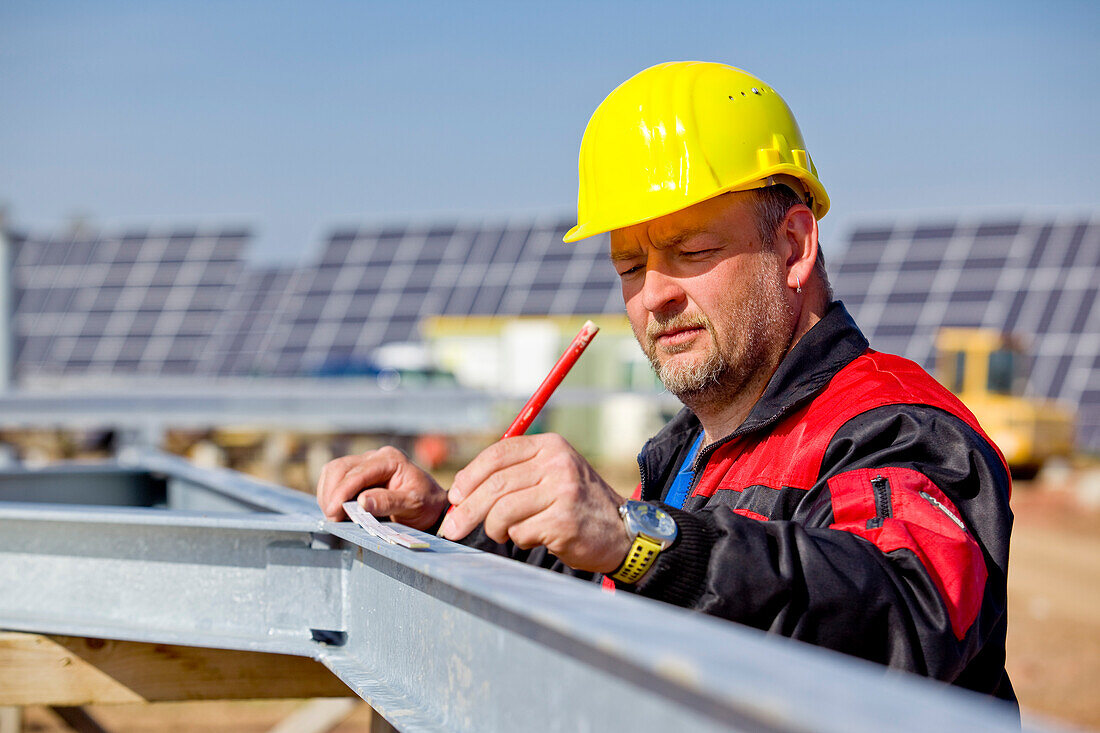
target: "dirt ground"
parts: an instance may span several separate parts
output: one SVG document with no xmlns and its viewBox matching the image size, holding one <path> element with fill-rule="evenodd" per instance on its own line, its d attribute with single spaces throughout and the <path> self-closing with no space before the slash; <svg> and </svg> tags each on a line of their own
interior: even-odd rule
<svg viewBox="0 0 1100 733">
<path fill-rule="evenodd" d="M 1017 485 L 1013 498 L 1015 521 L 1011 550 L 1009 578 L 1009 634 L 1007 648 L 1007 667 L 1024 712 L 1034 711 L 1053 718 L 1100 730 L 1100 698 L 1094 691 L 1100 688 L 1100 506 L 1091 498 L 1082 502 L 1080 494 L 1065 488 L 1044 488 L 1041 484 Z M 1100 474 L 1093 474 L 1092 481 L 1100 481 Z"/>
<path fill-rule="evenodd" d="M 1026 718 L 1032 714 L 1100 731 L 1100 697 L 1087 691 L 1100 689 L 1100 468 L 1083 473 L 1041 477 L 1034 482 L 1017 482 L 1012 501 L 1015 517 L 1009 584 L 1009 610 L 1008 669 Z M 236 732 L 267 731 L 303 705 L 306 701 L 274 701 L 171 703 L 90 707 L 89 711 L 108 730 L 117 733 L 174 733 L 193 730 Z M 43 708 L 26 708 L 23 722 L 25 731 L 58 731 L 67 730 L 51 712 Z M 339 733 L 368 733 L 371 713 L 367 706 L 362 705 L 332 731 Z M 608 471 L 616 488 L 628 492 L 633 481 L 629 468 Z"/>
</svg>

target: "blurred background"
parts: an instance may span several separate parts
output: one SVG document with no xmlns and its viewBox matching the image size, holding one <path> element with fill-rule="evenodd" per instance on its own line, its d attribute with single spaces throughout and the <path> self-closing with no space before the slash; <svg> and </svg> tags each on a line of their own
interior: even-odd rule
<svg viewBox="0 0 1100 733">
<path fill-rule="evenodd" d="M 630 334 L 604 236 L 567 246 L 560 238 L 574 222 L 576 153 L 588 116 L 610 90 L 634 73 L 663 60 L 723 61 L 755 73 L 781 92 L 797 117 L 833 207 L 820 226 L 832 284 L 877 349 L 915 358 L 965 399 L 1010 460 L 1016 475 L 1009 669 L 1026 711 L 1100 727 L 1100 704 L 1079 692 L 1100 684 L 1100 236 L 1096 119 L 1100 118 L 1100 7 L 1093 2 L 839 3 L 625 2 L 553 3 L 5 2 L 0 12 L 0 461 L 30 463 L 106 457 L 127 444 L 157 445 L 205 465 L 228 466 L 307 491 L 330 458 L 394 442 L 446 478 L 497 436 L 588 317 L 603 329 L 536 427 L 564 433 L 628 493 L 638 478 L 633 455 L 679 404 L 660 388 Z M 154 713 L 103 712 L 121 731 Z"/>
</svg>

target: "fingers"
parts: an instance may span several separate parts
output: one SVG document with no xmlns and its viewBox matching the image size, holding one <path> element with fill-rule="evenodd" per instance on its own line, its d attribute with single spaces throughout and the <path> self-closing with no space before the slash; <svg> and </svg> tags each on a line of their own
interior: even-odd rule
<svg viewBox="0 0 1100 733">
<path fill-rule="evenodd" d="M 318 504 L 327 518 L 333 521 L 339 521 L 346 516 L 342 508 L 342 503 L 352 499 L 365 488 L 373 486 L 386 486 L 398 470 L 401 462 L 407 460 L 400 451 L 388 446 L 375 451 L 371 451 L 360 455 L 348 456 L 331 461 L 323 468 L 318 484 L 317 493 Z"/>
<path fill-rule="evenodd" d="M 379 518 L 390 517 L 396 521 L 405 521 L 407 515 L 416 515 L 422 507 L 422 503 L 417 495 L 413 494 L 392 491 L 386 488 L 374 488 L 365 490 L 358 494 L 356 501 L 363 510 L 369 512 Z"/>
<path fill-rule="evenodd" d="M 486 534 L 495 541 L 502 543 L 512 540 L 519 548 L 526 549 L 547 543 L 550 536 L 561 541 L 569 541 L 564 534 L 564 520 L 569 520 L 560 509 L 554 506 L 557 497 L 552 487 L 544 482 L 525 488 L 511 487 L 511 490 L 496 495 L 496 499 L 481 498 L 489 496 L 482 488 L 463 504 L 453 508 L 444 526 L 459 538 L 482 522 Z M 474 500 L 483 500 L 477 508 L 470 508 Z M 483 512 L 483 519 L 476 519 Z"/>
<path fill-rule="evenodd" d="M 457 474 L 448 497 L 454 506 L 441 527 L 440 534 L 449 539 L 463 538 L 480 523 L 489 521 L 486 528 L 493 540 L 504 541 L 508 538 L 507 525 L 498 524 L 496 519 L 507 514 L 497 513 L 496 505 L 507 497 L 504 507 L 511 507 L 506 516 L 515 516 L 517 521 L 545 509 L 557 493 L 547 492 L 530 494 L 524 491 L 535 487 L 568 486 L 576 483 L 578 454 L 563 438 L 554 434 L 521 436 L 501 441 L 484 450 L 465 468 Z M 517 514 L 517 508 L 520 501 L 526 502 L 523 511 Z M 523 493 L 525 499 L 509 496 L 516 492 Z M 490 512 L 494 513 L 494 520 L 489 522 Z"/>
<path fill-rule="evenodd" d="M 563 544 L 557 541 L 556 525 L 548 516 L 546 511 L 523 519 L 510 526 L 507 532 L 508 537 L 517 547 L 528 549 L 540 546 L 547 546 L 553 553 L 552 544 Z"/>
<path fill-rule="evenodd" d="M 318 485 L 318 503 L 327 518 L 336 522 L 346 517 L 341 504 L 357 497 L 360 504 L 365 510 L 380 516 L 388 516 L 392 519 L 417 529 L 426 529 L 435 525 L 447 505 L 446 494 L 431 476 L 408 460 L 406 456 L 397 449 L 387 446 L 378 450 L 334 460 L 324 467 Z"/>
<path fill-rule="evenodd" d="M 528 490 L 537 485 L 543 477 L 526 464 L 515 464 L 490 474 L 479 484 L 471 486 L 465 490 L 467 495 L 452 507 L 440 529 L 440 534 L 449 539 L 459 539 L 465 536 L 479 524 L 485 521 L 495 505 L 507 498 L 505 506 L 515 507 L 520 500 L 508 495 L 518 492 L 526 494 Z M 504 541 L 508 538 L 506 528 L 496 534 L 489 535 L 498 541 Z M 456 494 L 453 488 L 448 498 L 453 501 Z"/>
<path fill-rule="evenodd" d="M 534 517 L 543 516 L 554 502 L 554 495 L 547 490 L 544 483 L 529 488 L 517 490 L 502 496 L 489 507 L 484 519 L 485 533 L 495 541 L 503 543 L 511 539 L 521 548 L 526 549 L 543 543 L 536 540 L 532 541 L 527 535 L 518 536 L 515 532 L 517 528 L 531 522 Z"/>
<path fill-rule="evenodd" d="M 622 499 L 564 439 L 552 434 L 511 438 L 488 448 L 457 475 L 449 497 L 455 505 L 440 528 L 440 534 L 449 539 L 461 539 L 481 523 L 487 535 L 497 542 L 511 541 L 525 549 L 541 545 L 573 568 L 602 572 L 611 571 L 620 564 L 631 542 L 617 513 Z"/>
<path fill-rule="evenodd" d="M 572 567 L 599 572 L 611 572 L 620 565 L 632 542 L 622 525 L 615 501 L 584 500 L 581 490 L 561 492 L 545 483 L 503 495 L 490 509 L 484 521 L 486 535 L 498 542 L 512 541 L 518 548 L 527 549 L 542 546 Z"/>
<path fill-rule="evenodd" d="M 527 549 L 543 545 L 554 555 L 572 568 L 609 574 L 621 565 L 633 542 L 619 520 L 617 512 L 610 505 L 580 517 L 572 511 L 575 507 L 564 507 L 561 502 L 556 502 L 546 510 L 532 515 L 508 527 L 508 536 L 516 546 Z"/>
<path fill-rule="evenodd" d="M 486 448 L 465 467 L 456 474 L 448 498 L 452 504 L 459 505 L 472 493 L 481 486 L 495 474 L 510 467 L 529 461 L 535 457 L 547 436 L 521 436 L 500 441 Z"/>
<path fill-rule="evenodd" d="M 344 514 L 340 505 L 344 499 L 335 495 L 335 489 L 361 456 L 347 456 L 326 463 L 321 472 L 316 492 L 318 505 L 327 518 L 335 521 L 343 518 Z"/>
</svg>

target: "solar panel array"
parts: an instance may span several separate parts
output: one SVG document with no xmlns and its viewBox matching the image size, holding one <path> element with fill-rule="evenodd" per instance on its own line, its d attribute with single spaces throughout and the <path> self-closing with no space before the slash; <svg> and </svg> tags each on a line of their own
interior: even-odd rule
<svg viewBox="0 0 1100 733">
<path fill-rule="evenodd" d="M 76 235 L 40 239 L 16 237 L 13 249 L 14 323 L 17 374 L 136 373 L 159 375 L 185 375 L 208 371 L 209 347 L 244 268 L 241 254 L 247 235 L 239 229 L 214 232 L 180 231 L 161 234 L 129 233 L 118 236 Z"/>
<path fill-rule="evenodd" d="M 429 316 L 569 314 L 621 311 L 617 277 L 606 256 L 606 246 L 591 241 L 580 246 L 565 246 L 560 239 L 570 225 L 566 220 L 480 227 L 454 226 L 358 229 L 335 232 L 328 241 L 318 263 L 301 271 L 292 283 L 284 318 L 274 328 L 266 350 L 277 358 L 269 370 L 276 374 L 303 374 L 367 356 L 379 344 L 418 340 L 419 321 Z"/>
<path fill-rule="evenodd" d="M 931 369 L 934 359 L 934 339 L 940 326 L 979 327 L 1018 334 L 1029 344 L 1031 360 L 1026 393 L 1079 405 L 1079 444 L 1100 452 L 1100 304 L 1096 303 L 1100 280 L 1100 223 L 1091 221 L 1028 222 L 1012 221 L 964 223 L 960 222 L 901 224 L 860 228 L 853 232 L 846 252 L 830 269 L 836 295 L 846 303 L 876 349 L 904 355 Z"/>
<path fill-rule="evenodd" d="M 314 262 L 295 268 L 249 268 L 242 258 L 249 236 L 244 230 L 142 232 L 107 235 L 14 238 L 16 376 L 98 374 L 289 376 L 328 373 L 343 364 L 369 361 L 373 349 L 385 343 L 418 340 L 418 324 L 427 316 L 578 314 L 622 313 L 617 277 L 606 257 L 606 237 L 568 246 L 560 241 L 570 222 L 562 219 L 478 225 L 463 224 L 384 226 L 334 231 Z M 1033 358 L 1027 392 L 1080 405 L 1080 443 L 1099 452 L 1100 444 L 1100 224 L 1086 219 L 1070 221 L 922 222 L 859 227 L 852 234 L 846 250 L 829 267 L 838 297 L 844 300 L 877 349 L 902 354 L 932 367 L 935 332 L 942 326 L 976 326 L 1017 333 L 1030 340 Z"/>
<path fill-rule="evenodd" d="M 417 340 L 420 320 L 428 316 L 568 314 L 621 312 L 616 275 L 606 257 L 606 243 L 598 240 L 567 247 L 560 240 L 570 225 L 565 219 L 492 225 L 457 225 L 386 227 L 340 230 L 331 234 L 317 262 L 296 268 L 246 268 L 242 256 L 249 235 L 244 231 L 129 233 L 116 236 L 13 237 L 17 375 L 127 374 L 296 376 L 322 372 L 336 365 L 368 361 L 373 350 L 384 343 Z"/>
</svg>

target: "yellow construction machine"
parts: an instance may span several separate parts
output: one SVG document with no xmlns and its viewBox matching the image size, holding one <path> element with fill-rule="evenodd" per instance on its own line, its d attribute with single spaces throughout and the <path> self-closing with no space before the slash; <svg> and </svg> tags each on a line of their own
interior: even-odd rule
<svg viewBox="0 0 1100 733">
<path fill-rule="evenodd" d="M 1010 335 L 987 329 L 959 328 L 943 328 L 937 335 L 936 375 L 938 380 L 959 397 L 976 416 L 983 428 L 1002 451 L 1014 475 L 1025 478 L 1034 475 L 1048 458 L 1071 456 L 1074 444 L 1074 412 L 1060 402 L 1023 396 L 1023 387 L 1026 380 L 1026 351 L 1021 340 Z"/>
</svg>

